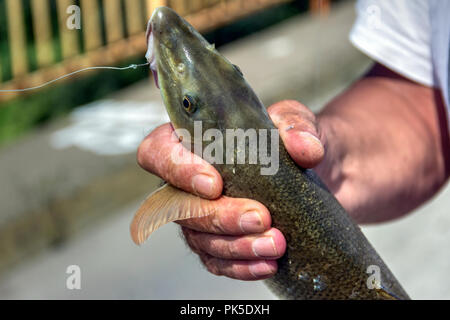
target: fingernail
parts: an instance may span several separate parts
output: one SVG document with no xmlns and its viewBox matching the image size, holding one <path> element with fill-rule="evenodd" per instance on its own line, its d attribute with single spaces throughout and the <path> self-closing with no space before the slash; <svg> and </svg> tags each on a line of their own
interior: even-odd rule
<svg viewBox="0 0 450 320">
<path fill-rule="evenodd" d="M 262 237 L 264 238 L 259 238 L 254 241 L 253 240 L 252 248 L 255 255 L 259 257 L 274 257 L 278 255 L 275 245 L 275 244 L 272 237 Z"/>
<path fill-rule="evenodd" d="M 249 270 L 252 275 L 256 278 L 269 275 L 273 273 L 273 271 L 271 267 L 264 261 L 259 262 L 253 263 L 249 265 Z"/>
<path fill-rule="evenodd" d="M 245 233 L 254 233 L 263 232 L 264 230 L 264 226 L 262 222 L 262 220 L 259 213 L 255 211 L 251 211 L 241 215 L 239 222 L 241 230 Z"/>
<path fill-rule="evenodd" d="M 318 142 L 321 146 L 322 144 L 322 142 L 315 136 L 309 132 L 303 131 L 297 133 L 299 134 L 301 138 L 311 139 L 315 141 L 316 142 Z"/>
<path fill-rule="evenodd" d="M 211 196 L 213 185 L 213 180 L 212 178 L 208 176 L 203 174 L 200 174 L 193 177 L 192 182 L 192 186 L 194 190 L 197 195 L 210 196 Z"/>
</svg>

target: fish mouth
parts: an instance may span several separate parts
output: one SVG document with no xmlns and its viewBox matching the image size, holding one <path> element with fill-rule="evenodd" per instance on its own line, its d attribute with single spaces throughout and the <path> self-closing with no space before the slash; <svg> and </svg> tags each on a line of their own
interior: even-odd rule
<svg viewBox="0 0 450 320">
<path fill-rule="evenodd" d="M 151 18 L 148 24 L 146 36 L 147 42 L 147 51 L 145 56 L 149 64 L 151 70 L 153 74 L 156 87 L 160 90 L 158 75 L 157 64 L 157 60 L 155 48 L 153 30 L 152 20 Z"/>
</svg>

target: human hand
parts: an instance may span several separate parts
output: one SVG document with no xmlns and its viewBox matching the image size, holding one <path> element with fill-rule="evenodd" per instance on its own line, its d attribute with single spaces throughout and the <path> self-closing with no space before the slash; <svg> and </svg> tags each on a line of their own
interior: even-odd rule
<svg viewBox="0 0 450 320">
<path fill-rule="evenodd" d="M 284 254 L 286 247 L 285 238 L 279 230 L 271 227 L 271 218 L 268 209 L 258 202 L 250 199 L 238 199 L 222 196 L 223 181 L 217 170 L 204 160 L 194 161 L 189 164 L 175 164 L 171 158 L 172 150 L 179 147 L 179 143 L 172 139 L 173 127 L 169 124 L 165 124 L 152 132 L 142 143 L 138 151 L 138 163 L 146 170 L 157 175 L 174 186 L 207 199 L 218 199 L 215 213 L 204 217 L 179 221 L 188 244 L 194 252 L 198 254 L 206 268 L 214 274 L 242 280 L 260 280 L 273 276 L 277 270 L 276 260 Z M 314 168 L 324 157 L 324 148 L 321 142 L 314 114 L 306 107 L 298 102 L 289 100 L 276 103 L 267 110 L 274 123 L 279 129 L 281 137 L 289 154 L 303 168 Z"/>
</svg>

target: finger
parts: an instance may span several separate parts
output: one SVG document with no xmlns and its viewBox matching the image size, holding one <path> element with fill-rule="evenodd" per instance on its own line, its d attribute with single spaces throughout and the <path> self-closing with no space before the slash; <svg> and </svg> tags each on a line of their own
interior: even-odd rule
<svg viewBox="0 0 450 320">
<path fill-rule="evenodd" d="M 261 233 L 269 229 L 271 225 L 271 217 L 267 208 L 257 201 L 248 199 L 231 198 L 223 196 L 214 201 L 214 205 L 215 211 L 211 214 L 204 217 L 178 221 L 177 223 L 192 230 L 214 234 L 227 235 L 239 235 Z"/>
<path fill-rule="evenodd" d="M 208 270 L 210 272 L 219 276 L 225 276 L 233 279 L 250 281 L 267 279 L 275 275 L 278 269 L 277 262 L 274 260 L 247 261 L 243 260 L 225 260 L 213 257 L 205 254 L 200 256 L 201 260 Z"/>
<path fill-rule="evenodd" d="M 183 232 L 186 238 L 187 242 L 194 252 L 200 253 L 204 253 L 217 258 L 229 260 L 260 260 L 264 259 L 271 260 L 275 260 L 281 258 L 285 252 L 286 248 L 286 240 L 280 231 L 273 228 L 266 232 L 261 234 L 237 237 L 235 236 L 223 236 L 199 232 L 184 228 Z"/>
<path fill-rule="evenodd" d="M 190 193 L 195 194 L 208 199 L 214 199 L 220 196 L 223 184 L 221 176 L 214 167 L 199 157 L 187 151 L 176 137 L 173 129 L 170 124 L 166 124 L 157 128 L 148 136 L 144 140 L 139 147 L 137 156 L 139 165 L 146 170 L 160 177 L 171 184 Z M 188 157 L 176 158 L 183 151 Z M 180 161 L 188 158 L 191 161 Z"/>
<path fill-rule="evenodd" d="M 305 106 L 296 101 L 289 100 L 282 101 L 271 106 L 268 110 L 270 117 L 279 130 L 282 139 L 288 152 L 297 164 L 304 168 L 312 168 L 319 164 L 324 156 L 324 148 L 322 143 L 319 138 L 320 136 L 316 123 L 315 115 Z"/>
</svg>

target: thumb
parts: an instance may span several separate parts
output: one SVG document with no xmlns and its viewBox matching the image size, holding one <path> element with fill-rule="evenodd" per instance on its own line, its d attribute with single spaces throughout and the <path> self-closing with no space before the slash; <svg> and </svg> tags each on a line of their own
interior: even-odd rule
<svg viewBox="0 0 450 320">
<path fill-rule="evenodd" d="M 290 100 L 286 100 L 277 103 L 268 108 L 268 112 L 275 125 L 279 130 L 281 139 L 282 139 L 287 150 L 290 155 L 297 164 L 304 168 L 312 168 L 316 166 L 322 161 L 325 152 L 323 144 L 321 141 L 317 126 L 316 118 L 312 111 L 302 104 L 296 101 Z"/>
</svg>

